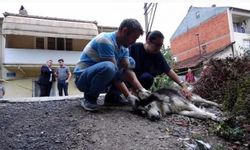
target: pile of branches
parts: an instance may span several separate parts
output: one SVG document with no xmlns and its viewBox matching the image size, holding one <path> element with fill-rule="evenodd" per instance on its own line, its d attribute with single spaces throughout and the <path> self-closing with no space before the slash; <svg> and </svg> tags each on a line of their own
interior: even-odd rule
<svg viewBox="0 0 250 150">
<path fill-rule="evenodd" d="M 206 69 L 204 69 L 202 73 L 200 78 L 194 86 L 194 92 L 207 99 L 223 104 L 223 109 L 231 114 L 235 116 L 244 116 L 246 120 L 250 123 L 250 69 L 250 56 L 246 56 L 241 58 L 237 57 L 238 58 L 215 59 L 210 60 L 207 65 Z"/>
</svg>

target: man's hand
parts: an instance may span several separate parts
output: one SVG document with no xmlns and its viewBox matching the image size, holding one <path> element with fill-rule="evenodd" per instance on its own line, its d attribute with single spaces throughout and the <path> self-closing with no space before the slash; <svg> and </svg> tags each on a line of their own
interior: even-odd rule
<svg viewBox="0 0 250 150">
<path fill-rule="evenodd" d="M 145 89 L 146 88 L 143 88 L 139 89 L 137 93 L 139 98 L 142 99 L 144 99 L 150 96 L 151 92 Z"/>
<path fill-rule="evenodd" d="M 190 100 L 193 94 L 188 90 L 186 86 L 183 86 L 181 90 L 181 91 L 185 97 L 186 97 Z"/>
<path fill-rule="evenodd" d="M 134 110 L 135 109 L 138 107 L 139 102 L 139 98 L 131 94 L 129 94 L 127 98 L 128 101 Z"/>
</svg>

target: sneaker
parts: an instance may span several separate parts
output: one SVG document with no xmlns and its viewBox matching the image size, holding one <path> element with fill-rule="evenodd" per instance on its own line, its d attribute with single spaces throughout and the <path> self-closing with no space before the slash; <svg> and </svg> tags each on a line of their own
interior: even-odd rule
<svg viewBox="0 0 250 150">
<path fill-rule="evenodd" d="M 81 100 L 81 106 L 86 110 L 91 111 L 95 111 L 99 110 L 100 106 L 101 105 L 99 105 L 95 102 L 85 99 Z"/>
<path fill-rule="evenodd" d="M 105 101 L 105 105 L 108 106 L 123 106 L 128 105 L 128 101 L 124 98 L 126 97 L 122 98 L 122 96 L 117 93 L 108 92 L 105 96 L 104 101 Z"/>
</svg>

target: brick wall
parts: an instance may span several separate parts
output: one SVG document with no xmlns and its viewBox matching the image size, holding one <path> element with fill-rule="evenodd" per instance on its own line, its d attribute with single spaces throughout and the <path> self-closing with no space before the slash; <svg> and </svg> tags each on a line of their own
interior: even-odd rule
<svg viewBox="0 0 250 150">
<path fill-rule="evenodd" d="M 192 57 L 200 54 L 200 50 L 202 54 L 203 53 L 206 53 L 214 51 L 230 43 L 230 34 L 228 22 L 228 17 L 226 11 L 222 13 L 221 13 L 214 17 L 189 30 L 189 31 L 175 38 L 170 41 L 171 47 L 171 51 L 173 55 L 173 56 L 177 57 L 178 61 L 181 61 Z M 199 48 L 198 39 L 196 34 L 199 34 L 200 48 L 199 50 Z"/>
</svg>

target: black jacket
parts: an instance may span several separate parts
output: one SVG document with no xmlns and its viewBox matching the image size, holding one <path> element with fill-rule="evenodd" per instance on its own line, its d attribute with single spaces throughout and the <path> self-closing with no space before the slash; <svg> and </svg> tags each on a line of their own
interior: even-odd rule
<svg viewBox="0 0 250 150">
<path fill-rule="evenodd" d="M 52 68 L 51 71 L 47 65 L 43 65 L 41 68 L 41 72 L 38 82 L 40 84 L 46 85 L 52 83 L 54 81 L 55 81 L 54 71 Z M 50 80 L 51 73 L 52 75 L 52 79 L 51 83 L 49 80 Z"/>
</svg>

